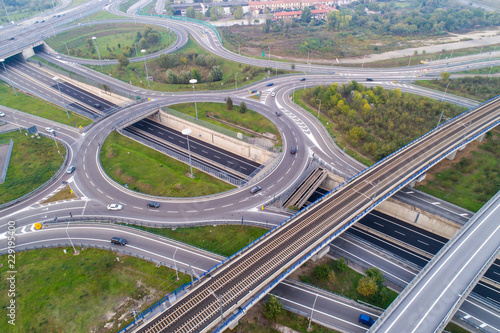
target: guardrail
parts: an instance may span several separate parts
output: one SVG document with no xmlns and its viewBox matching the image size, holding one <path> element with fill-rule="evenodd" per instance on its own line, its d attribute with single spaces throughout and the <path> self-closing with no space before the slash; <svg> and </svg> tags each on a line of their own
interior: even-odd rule
<svg viewBox="0 0 500 333">
<path fill-rule="evenodd" d="M 58 138 L 51 136 L 49 136 L 39 132 L 39 134 L 46 137 L 50 139 L 57 140 L 60 144 L 64 145 L 66 149 L 66 153 L 63 162 L 57 172 L 48 180 L 43 184 L 37 188 L 24 195 L 9 202 L 0 205 L 0 209 L 10 206 L 27 198 L 41 191 L 50 185 L 52 181 L 56 179 L 65 168 L 68 159 L 68 155 L 69 147 L 65 143 L 65 142 Z M 12 129 L 12 131 L 16 131 L 19 129 Z"/>
<path fill-rule="evenodd" d="M 7 154 L 6 160 L 5 160 L 3 169 L 2 173 L 0 177 L 0 184 L 5 182 L 5 178 L 7 173 L 10 160 L 13 147 L 13 140 L 11 139 L 2 140 L 0 141 L 0 145 L 3 145 L 9 143 L 9 148 Z"/>
</svg>

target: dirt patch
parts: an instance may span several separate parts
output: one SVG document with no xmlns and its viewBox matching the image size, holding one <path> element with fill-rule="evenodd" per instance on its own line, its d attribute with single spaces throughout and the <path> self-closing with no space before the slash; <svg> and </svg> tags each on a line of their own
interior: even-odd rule
<svg viewBox="0 0 500 333">
<path fill-rule="evenodd" d="M 294 280 L 300 281 L 300 276 L 309 275 L 311 274 L 315 266 L 324 264 L 330 261 L 332 259 L 326 255 L 316 261 L 308 261 L 306 262 L 300 267 L 292 273 L 289 277 L 290 278 Z"/>
</svg>

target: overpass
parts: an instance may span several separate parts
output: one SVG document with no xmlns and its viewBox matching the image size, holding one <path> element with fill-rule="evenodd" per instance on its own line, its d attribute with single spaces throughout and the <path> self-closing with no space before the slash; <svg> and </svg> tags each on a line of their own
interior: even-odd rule
<svg viewBox="0 0 500 333">
<path fill-rule="evenodd" d="M 443 248 L 428 264 L 405 289 L 368 332 L 441 332 L 478 281 L 500 252 L 500 192 L 498 192 Z"/>
<path fill-rule="evenodd" d="M 148 320 L 137 332 L 206 332 L 218 326 L 215 332 L 221 332 L 226 328 L 235 325 L 245 312 L 282 280 L 368 212 L 410 182 L 423 174 L 435 164 L 500 123 L 500 98 L 496 97 L 452 119 L 397 151 L 371 167 L 366 169 L 317 201 L 274 228 L 264 236 L 210 270 L 199 279 L 190 292 L 181 297 L 174 305 L 162 313 Z"/>
</svg>

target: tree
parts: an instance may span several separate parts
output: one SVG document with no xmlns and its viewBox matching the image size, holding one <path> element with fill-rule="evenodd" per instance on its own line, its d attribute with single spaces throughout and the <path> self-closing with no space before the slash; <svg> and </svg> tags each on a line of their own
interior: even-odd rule
<svg viewBox="0 0 500 333">
<path fill-rule="evenodd" d="M 214 82 L 222 80 L 223 76 L 223 72 L 220 66 L 213 66 L 209 74 Z"/>
<path fill-rule="evenodd" d="M 197 68 L 193 68 L 191 71 L 191 76 L 192 78 L 198 80 L 196 81 L 200 82 L 202 81 L 202 77 L 198 69 Z"/>
<path fill-rule="evenodd" d="M 323 264 L 324 265 L 319 265 L 314 268 L 314 277 L 320 280 L 324 280 L 328 279 L 329 272 L 330 270 L 328 266 L 329 265 Z"/>
<path fill-rule="evenodd" d="M 340 257 L 337 261 L 337 267 L 339 270 L 343 272 L 347 271 L 348 266 L 344 258 L 342 257 Z"/>
<path fill-rule="evenodd" d="M 229 97 L 227 97 L 226 101 L 226 105 L 228 110 L 232 110 L 233 106 L 233 102 L 231 98 Z"/>
<path fill-rule="evenodd" d="M 378 286 L 376 282 L 373 278 L 367 276 L 363 276 L 358 282 L 358 286 L 357 289 L 358 293 L 364 296 L 371 296 L 377 293 L 378 289 Z"/>
<path fill-rule="evenodd" d="M 442 72 L 440 75 L 442 80 L 444 81 L 448 81 L 448 80 L 450 77 L 450 73 L 448 72 Z"/>
<path fill-rule="evenodd" d="M 267 319 L 271 320 L 275 320 L 283 311 L 283 306 L 281 302 L 273 295 L 271 295 L 266 303 L 264 303 L 264 314 Z"/>
<path fill-rule="evenodd" d="M 306 23 L 310 23 L 312 18 L 312 13 L 309 7 L 305 7 L 302 11 L 301 18 L 302 21 Z"/>
<path fill-rule="evenodd" d="M 127 67 L 129 64 L 129 59 L 123 55 L 119 55 L 117 59 L 119 63 L 120 68 L 123 69 L 127 68 Z"/>
<path fill-rule="evenodd" d="M 239 5 L 239 7 L 238 5 L 234 11 L 233 16 L 234 19 L 242 19 L 244 15 L 244 13 L 241 5 Z"/>
<path fill-rule="evenodd" d="M 291 67 L 292 70 L 295 70 L 295 64 L 292 64 Z"/>
<path fill-rule="evenodd" d="M 385 280 L 385 278 L 382 273 L 377 267 L 375 267 L 365 270 L 365 274 L 376 282 L 379 287 L 382 287 L 383 283 Z"/>
<path fill-rule="evenodd" d="M 186 9 L 186 17 L 191 18 L 195 18 L 196 14 L 196 11 L 194 7 L 192 6 Z"/>
<path fill-rule="evenodd" d="M 241 102 L 240 106 L 239 107 L 239 112 L 242 113 L 246 113 L 247 111 L 248 110 L 245 102 Z"/>
</svg>

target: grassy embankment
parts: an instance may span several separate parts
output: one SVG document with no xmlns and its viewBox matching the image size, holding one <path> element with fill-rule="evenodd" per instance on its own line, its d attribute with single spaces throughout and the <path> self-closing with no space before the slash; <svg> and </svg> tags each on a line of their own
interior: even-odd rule
<svg viewBox="0 0 500 333">
<path fill-rule="evenodd" d="M 488 100 L 500 94 L 500 77 L 484 77 L 476 76 L 474 77 L 469 77 L 457 78 L 446 80 L 439 79 L 435 80 L 428 80 L 416 81 L 415 84 L 421 86 L 444 92 L 451 95 L 455 95 L 467 98 L 481 102 Z"/>
<path fill-rule="evenodd" d="M 92 121 L 77 114 L 69 111 L 69 119 L 64 109 L 31 96 L 22 93 L 18 91 L 18 96 L 15 96 L 15 94 L 11 87 L 6 85 L 3 81 L 0 81 L 0 100 L 2 105 L 56 122 L 72 126 L 81 126 L 83 127 L 89 125 Z"/>
<path fill-rule="evenodd" d="M 106 139 L 103 144 L 100 157 L 104 170 L 109 176 L 122 185 L 127 184 L 130 189 L 138 192 L 167 197 L 191 197 L 208 195 L 227 191 L 235 187 L 194 168 L 194 179 L 189 178 L 190 166 L 167 156 L 153 149 L 147 147 L 116 132 L 112 132 Z"/>
<path fill-rule="evenodd" d="M 243 85 L 247 85 L 267 77 L 267 70 L 261 67 L 249 66 L 244 65 L 218 57 L 216 57 L 217 65 L 221 67 L 223 74 L 222 81 L 208 82 L 207 80 L 208 74 L 211 68 L 197 65 L 193 59 L 198 55 L 211 55 L 190 38 L 187 44 L 181 49 L 173 53 L 177 57 L 179 62 L 177 66 L 170 68 L 175 74 L 179 75 L 183 72 L 190 71 L 194 69 L 198 69 L 202 76 L 202 80 L 196 84 L 196 91 L 209 90 L 218 90 L 231 89 L 235 88 L 235 77 L 236 75 L 237 85 L 240 89 Z M 188 83 L 180 84 L 175 84 L 167 83 L 166 73 L 166 69 L 160 66 L 158 59 L 147 60 L 148 73 L 153 79 L 148 87 L 144 62 L 130 63 L 126 69 L 122 69 L 117 65 L 109 65 L 103 66 L 102 72 L 100 67 L 94 67 L 93 69 L 114 77 L 138 87 L 159 91 L 167 91 L 171 92 L 180 91 L 192 91 L 192 85 Z M 290 73 L 290 71 L 278 70 L 278 75 L 283 74 Z M 276 72 L 270 67 L 271 76 Z"/>
<path fill-rule="evenodd" d="M 59 169 L 63 161 L 66 150 L 64 146 L 60 144 L 57 149 L 54 140 L 41 136 L 40 139 L 25 135 L 25 130 L 21 133 L 18 131 L 6 133 L 0 135 L 0 140 L 8 139 L 12 138 L 14 142 L 12 153 L 5 182 L 0 185 L 0 204 L 7 202 L 26 194 L 40 186 L 50 179 Z"/>
<path fill-rule="evenodd" d="M 141 312 L 165 295 L 190 280 L 189 276 L 181 275 L 180 281 L 176 281 L 176 274 L 174 270 L 163 267 L 157 267 L 152 263 L 133 257 L 118 255 L 110 251 L 91 249 L 81 250 L 78 256 L 71 255 L 73 251 L 70 246 L 65 254 L 61 248 L 37 250 L 16 253 L 16 282 L 16 327 L 8 324 L 6 315 L 0 321 L 0 332 L 115 332 L 133 319 L 132 310 Z M 0 275 L 3 281 L 0 285 L 0 303 L 4 310 L 10 299 L 8 296 L 7 271 L 11 270 L 7 264 L 7 255 L 0 257 L 3 265 L 0 269 Z"/>
<path fill-rule="evenodd" d="M 130 48 L 134 55 L 137 38 L 137 33 L 142 33 L 146 24 L 114 23 L 107 23 L 105 24 L 94 24 L 90 26 L 82 26 L 56 35 L 46 39 L 46 43 L 55 50 L 59 52 L 71 55 L 84 58 L 94 59 L 98 59 L 98 55 L 95 48 L 95 43 L 91 41 L 88 45 L 88 40 L 95 36 L 101 59 L 114 59 L 123 54 L 124 50 Z M 176 35 L 165 28 L 154 26 L 154 30 L 158 32 L 160 38 L 158 42 L 148 48 L 148 53 L 152 53 L 165 48 L 174 43 L 176 39 Z"/>
</svg>

